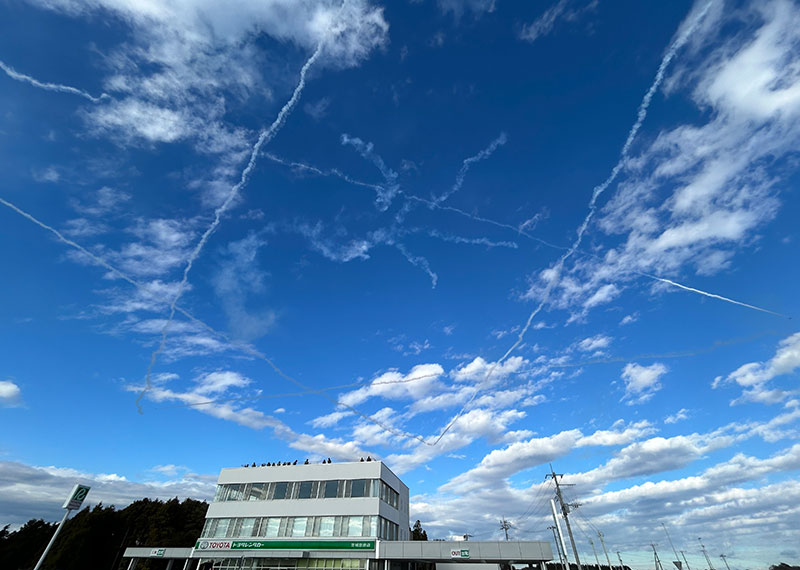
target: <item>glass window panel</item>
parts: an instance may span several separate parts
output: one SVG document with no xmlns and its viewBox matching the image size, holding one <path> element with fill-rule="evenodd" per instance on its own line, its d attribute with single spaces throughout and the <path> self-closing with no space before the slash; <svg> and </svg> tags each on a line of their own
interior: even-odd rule
<svg viewBox="0 0 800 570">
<path fill-rule="evenodd" d="M 241 519 L 237 518 L 233 518 L 228 526 L 228 530 L 225 536 L 228 538 L 232 538 L 233 537 L 238 536 L 239 528 L 240 530 Z"/>
<path fill-rule="evenodd" d="M 365 490 L 366 482 L 363 478 L 358 480 L 353 480 L 351 483 L 351 497 L 365 497 Z"/>
<path fill-rule="evenodd" d="M 288 533 L 289 517 L 280 517 L 280 523 L 278 535 L 280 537 L 284 537 L 289 535 Z"/>
<path fill-rule="evenodd" d="M 347 536 L 354 537 L 358 537 L 362 536 L 363 517 L 359 516 L 350 516 L 348 523 L 348 529 Z"/>
<path fill-rule="evenodd" d="M 311 481 L 300 482 L 299 489 L 298 498 L 303 499 L 308 499 L 312 497 L 312 488 L 313 486 Z"/>
<path fill-rule="evenodd" d="M 256 525 L 257 519 L 253 517 L 250 517 L 241 519 L 241 524 L 239 532 L 236 536 L 246 537 L 250 537 L 254 536 L 254 531 L 257 531 Z"/>
<path fill-rule="evenodd" d="M 339 482 L 338 480 L 334 481 L 326 481 L 325 483 L 324 498 L 333 498 L 337 497 L 338 486 Z"/>
<path fill-rule="evenodd" d="M 287 482 L 279 482 L 275 484 L 275 488 L 273 498 L 276 499 L 285 499 L 287 490 Z"/>
<path fill-rule="evenodd" d="M 248 500 L 252 501 L 259 500 L 263 500 L 265 495 L 265 491 L 266 483 L 253 483 L 250 488 L 248 496 Z"/>
<path fill-rule="evenodd" d="M 335 521 L 335 517 L 320 517 L 320 529 L 319 536 L 329 537 L 333 535 Z"/>
<path fill-rule="evenodd" d="M 296 537 L 301 537 L 305 536 L 306 529 L 307 525 L 307 517 L 296 517 L 293 523 L 291 536 Z"/>
<path fill-rule="evenodd" d="M 362 519 L 362 536 L 371 536 L 370 532 L 371 530 L 371 517 L 369 516 L 363 516 Z"/>
<path fill-rule="evenodd" d="M 217 519 L 217 524 L 213 534 L 213 538 L 222 538 L 226 536 L 230 521 L 230 519 L 226 518 Z"/>
<path fill-rule="evenodd" d="M 266 531 L 265 536 L 269 538 L 277 537 L 280 525 L 280 518 L 270 517 L 266 526 Z"/>
<path fill-rule="evenodd" d="M 229 490 L 228 495 L 226 500 L 231 501 L 238 501 L 242 500 L 242 485 L 236 484 L 229 485 Z"/>
<path fill-rule="evenodd" d="M 225 493 L 226 489 L 225 485 L 217 485 L 215 493 L 214 499 L 213 499 L 215 502 L 222 501 Z"/>
</svg>

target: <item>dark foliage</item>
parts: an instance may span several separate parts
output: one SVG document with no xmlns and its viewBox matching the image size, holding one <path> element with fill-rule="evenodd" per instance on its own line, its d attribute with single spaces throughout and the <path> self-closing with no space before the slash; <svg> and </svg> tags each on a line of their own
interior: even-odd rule
<svg viewBox="0 0 800 570">
<path fill-rule="evenodd" d="M 428 539 L 426 531 L 422 529 L 422 526 L 420 520 L 417 520 L 414 524 L 411 530 L 411 540 L 416 541 L 427 541 Z"/>
<path fill-rule="evenodd" d="M 192 547 L 202 530 L 208 503 L 187 499 L 180 503 L 177 498 L 165 501 L 145 499 L 137 501 L 122 510 L 116 510 L 114 506 L 106 507 L 100 504 L 91 509 L 87 507 L 68 520 L 41 569 L 76 570 L 89 568 L 104 569 L 117 568 L 125 548 L 131 546 Z M 8 525 L 0 531 L 0 558 L 3 570 L 29 570 L 34 567 L 57 525 L 40 520 L 32 520 L 16 531 L 8 533 Z"/>
</svg>

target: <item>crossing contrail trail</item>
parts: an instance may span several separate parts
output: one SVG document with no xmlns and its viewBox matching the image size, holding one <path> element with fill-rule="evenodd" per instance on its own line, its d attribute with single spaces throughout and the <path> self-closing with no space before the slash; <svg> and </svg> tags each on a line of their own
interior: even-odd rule
<svg viewBox="0 0 800 570">
<path fill-rule="evenodd" d="M 504 145 L 507 141 L 507 136 L 505 132 L 501 132 L 499 136 L 494 140 L 484 149 L 475 155 L 467 158 L 463 160 L 461 168 L 456 176 L 456 180 L 450 190 L 446 191 L 438 197 L 434 197 L 432 201 L 438 205 L 442 202 L 446 201 L 450 196 L 459 191 L 470 168 L 475 163 L 490 157 L 499 146 Z"/>
<path fill-rule="evenodd" d="M 380 211 L 385 211 L 389 206 L 393 198 L 401 190 L 397 182 L 398 174 L 386 165 L 381 156 L 374 152 L 374 145 L 370 142 L 365 142 L 361 139 L 345 133 L 341 135 L 341 144 L 353 146 L 365 159 L 373 163 L 381 173 L 386 182 L 386 186 L 380 186 L 377 192 L 376 205 Z"/>
<path fill-rule="evenodd" d="M 308 394 L 320 395 L 336 406 L 344 408 L 363 419 L 380 427 L 396 436 L 418 440 L 422 443 L 427 442 L 423 436 L 399 430 L 364 413 L 356 408 L 327 395 L 325 388 L 315 389 L 309 387 L 288 374 L 278 367 L 273 360 L 249 345 L 232 339 L 227 335 L 217 330 L 177 305 L 175 310 L 197 325 L 216 337 L 223 340 L 232 347 L 250 356 L 263 361 L 279 376 L 294 384 Z M 149 293 L 147 286 L 126 274 L 101 257 L 93 253 L 76 242 L 68 238 L 51 226 L 39 220 L 29 213 L 10 202 L 0 197 L 0 203 L 42 228 L 53 234 L 63 243 L 79 251 L 99 265 L 107 269 L 115 275 L 140 290 Z M 423 378 L 422 376 L 411 378 L 409 382 Z M 374 382 L 380 384 L 385 382 Z"/>
<path fill-rule="evenodd" d="M 324 170 L 313 165 L 305 163 L 287 160 L 280 157 L 272 153 L 267 152 L 263 155 L 270 160 L 279 164 L 289 167 L 293 169 L 312 173 L 321 176 L 327 177 L 334 176 L 354 185 L 370 188 L 378 192 L 385 192 L 385 187 L 378 184 L 369 183 L 354 179 L 346 174 L 335 168 Z"/>
<path fill-rule="evenodd" d="M 144 395 L 151 387 L 150 381 L 152 370 L 165 345 L 169 327 L 174 317 L 176 304 L 181 297 L 188 282 L 188 276 L 194 264 L 211 235 L 216 229 L 220 223 L 222 215 L 226 212 L 241 190 L 248 182 L 250 175 L 256 164 L 257 158 L 261 147 L 271 141 L 283 125 L 299 99 L 305 86 L 308 71 L 322 53 L 325 41 L 321 41 L 311 56 L 301 68 L 299 81 L 290 99 L 281 109 L 273 122 L 268 129 L 262 130 L 252 150 L 248 164 L 242 172 L 239 183 L 234 185 L 223 203 L 216 208 L 214 220 L 202 236 L 189 257 L 175 296 L 170 304 L 170 314 L 162 330 L 161 339 L 158 347 L 151 356 L 146 375 L 145 387 L 136 400 L 137 408 L 141 414 L 141 401 Z"/>
<path fill-rule="evenodd" d="M 631 146 L 646 117 L 652 98 L 662 81 L 667 67 L 681 47 L 685 44 L 713 3 L 709 2 L 678 37 L 671 43 L 661 61 L 653 82 L 644 96 L 639 106 L 636 120 L 630 130 L 620 153 L 620 158 L 605 181 L 593 189 L 589 205 L 589 211 L 578 229 L 576 238 L 573 244 L 557 261 L 548 278 L 548 282 L 539 304 L 530 314 L 524 326 L 519 332 L 516 340 L 503 355 L 500 359 L 496 360 L 487 372 L 484 381 L 489 379 L 497 367 L 515 350 L 520 346 L 533 320 L 548 301 L 552 290 L 558 282 L 565 263 L 575 252 L 580 245 L 587 227 L 595 212 L 597 199 L 614 181 L 623 167 Z M 480 390 L 476 390 L 470 398 L 446 426 L 432 444 L 436 445 L 442 439 L 477 396 Z"/>
<path fill-rule="evenodd" d="M 104 93 L 97 97 L 93 96 L 87 92 L 77 88 L 61 84 L 40 81 L 28 75 L 19 72 L 2 61 L 0 61 L 0 68 L 10 77 L 18 81 L 26 83 L 45 90 L 59 92 L 74 94 L 89 100 L 94 103 L 98 103 L 105 98 L 111 98 L 108 94 Z"/>
</svg>

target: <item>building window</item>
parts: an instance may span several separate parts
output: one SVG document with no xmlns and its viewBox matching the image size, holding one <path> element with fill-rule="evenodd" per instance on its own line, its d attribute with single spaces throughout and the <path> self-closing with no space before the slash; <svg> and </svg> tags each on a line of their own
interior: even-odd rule
<svg viewBox="0 0 800 570">
<path fill-rule="evenodd" d="M 335 517 L 320 517 L 319 532 L 318 536 L 325 537 L 329 537 L 334 536 L 334 529 Z"/>
<path fill-rule="evenodd" d="M 285 499 L 287 496 L 287 492 L 288 482 L 279 482 L 275 483 L 273 499 Z"/>
<path fill-rule="evenodd" d="M 217 525 L 212 529 L 211 538 L 222 538 L 226 537 L 226 536 L 230 522 L 230 518 L 221 518 L 216 519 Z"/>
<path fill-rule="evenodd" d="M 303 499 L 307 499 L 312 498 L 313 482 L 310 481 L 300 482 L 299 489 L 298 498 Z"/>
<path fill-rule="evenodd" d="M 264 500 L 266 496 L 266 491 L 267 483 L 253 483 L 250 488 L 247 499 L 248 501 Z"/>
<path fill-rule="evenodd" d="M 337 497 L 339 483 L 338 479 L 333 481 L 326 481 L 325 483 L 324 498 L 333 498 Z"/>
<path fill-rule="evenodd" d="M 365 492 L 366 480 L 361 479 L 357 480 L 352 480 L 352 488 L 351 497 L 365 497 Z"/>
<path fill-rule="evenodd" d="M 307 517 L 297 517 L 293 519 L 292 530 L 291 536 L 296 537 L 301 537 L 305 536 L 307 524 Z"/>
</svg>

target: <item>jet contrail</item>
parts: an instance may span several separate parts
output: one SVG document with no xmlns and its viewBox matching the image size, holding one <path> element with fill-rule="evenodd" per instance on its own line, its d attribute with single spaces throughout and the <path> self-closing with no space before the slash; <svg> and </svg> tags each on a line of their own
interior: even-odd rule
<svg viewBox="0 0 800 570">
<path fill-rule="evenodd" d="M 232 339 L 225 334 L 213 328 L 181 307 L 176 306 L 175 310 L 214 336 L 223 340 L 231 346 L 246 354 L 263 361 L 269 365 L 275 373 L 299 387 L 306 393 L 320 395 L 336 406 L 344 408 L 367 421 L 376 425 L 396 436 L 415 439 L 423 443 L 427 443 L 423 436 L 399 430 L 364 413 L 353 407 L 327 395 L 324 388 L 318 389 L 312 389 L 281 370 L 271 359 L 251 346 Z M 149 292 L 146 285 L 134 279 L 105 260 L 74 241 L 66 237 L 53 227 L 44 223 L 12 203 L 0 197 L 0 203 L 56 236 L 60 241 L 84 254 L 99 265 L 104 267 L 123 280 L 145 292 Z M 421 376 L 406 380 L 414 381 L 428 376 Z M 390 382 L 375 382 L 376 385 Z M 391 383 L 400 383 L 398 380 Z"/>
<path fill-rule="evenodd" d="M 240 190 L 247 184 L 250 175 L 255 166 L 258 155 L 262 146 L 272 140 L 284 123 L 288 115 L 297 103 L 304 88 L 308 71 L 322 53 L 325 41 L 321 41 L 311 56 L 301 68 L 299 81 L 290 99 L 282 108 L 269 128 L 261 132 L 252 150 L 248 164 L 242 172 L 239 182 L 232 187 L 226 199 L 215 211 L 215 218 L 211 224 L 202 236 L 189 257 L 183 273 L 183 277 L 178 287 L 178 291 L 170 304 L 170 315 L 162 330 L 161 339 L 158 347 L 151 356 L 146 375 L 145 387 L 136 400 L 137 410 L 142 414 L 141 401 L 144 395 L 151 387 L 150 381 L 152 370 L 165 345 L 169 327 L 174 317 L 176 306 L 188 282 L 188 276 L 195 262 L 209 238 L 219 225 L 222 216 L 227 210 L 238 195 Z"/>
<path fill-rule="evenodd" d="M 381 186 L 377 189 L 376 205 L 380 211 L 385 211 L 389 206 L 393 198 L 399 191 L 399 185 L 397 182 L 398 175 L 395 171 L 388 167 L 380 156 L 374 152 L 374 145 L 370 142 L 365 142 L 361 139 L 357 137 L 352 137 L 345 133 L 341 135 L 341 144 L 353 146 L 365 159 L 373 163 L 381 173 L 386 182 L 387 186 Z"/>
<path fill-rule="evenodd" d="M 737 305 L 780 317 L 791 319 L 791 317 L 787 315 L 779 313 L 753 305 L 715 294 L 684 285 L 668 279 L 646 274 L 642 274 L 657 281 L 665 283 L 681 289 Z"/>
<path fill-rule="evenodd" d="M 313 173 L 314 174 L 327 177 L 334 176 L 354 185 L 370 188 L 379 192 L 385 192 L 385 187 L 380 185 L 361 181 L 354 179 L 335 168 L 327 170 L 324 170 L 310 164 L 299 162 L 286 160 L 272 153 L 267 152 L 263 155 L 270 160 L 277 163 L 294 169 Z"/>
<path fill-rule="evenodd" d="M 574 253 L 580 245 L 587 227 L 595 212 L 597 199 L 616 178 L 623 166 L 629 150 L 635 137 L 645 120 L 648 108 L 654 94 L 662 82 L 666 68 L 677 52 L 686 42 L 697 26 L 708 11 L 713 2 L 709 2 L 694 19 L 690 25 L 671 43 L 662 59 L 653 82 L 643 98 L 637 113 L 637 118 L 630 130 L 620 153 L 620 158 L 605 181 L 593 189 L 591 199 L 589 203 L 589 211 L 578 229 L 576 238 L 573 244 L 558 260 L 549 277 L 548 282 L 539 304 L 530 314 L 524 326 L 519 333 L 517 339 L 501 358 L 494 362 L 484 378 L 484 382 L 490 378 L 497 366 L 501 364 L 523 341 L 525 335 L 529 329 L 533 320 L 548 300 L 553 288 L 558 282 L 565 263 Z M 447 425 L 433 443 L 434 446 L 441 440 L 463 414 L 467 407 L 473 402 L 480 390 L 476 390 L 471 397 Z"/>
<path fill-rule="evenodd" d="M 431 269 L 428 261 L 424 257 L 412 255 L 405 247 L 404 244 L 396 243 L 395 246 L 411 264 L 420 268 L 427 273 L 431 280 L 432 288 L 435 289 L 438 281 L 438 275 Z"/>
<path fill-rule="evenodd" d="M 466 175 L 472 165 L 491 156 L 496 149 L 507 142 L 507 137 L 505 132 L 501 132 L 499 136 L 494 140 L 484 149 L 477 154 L 463 160 L 461 168 L 456 177 L 456 181 L 449 191 L 446 191 L 438 197 L 433 197 L 432 201 L 437 205 L 447 200 L 453 194 L 459 191 L 464 181 Z"/>
<path fill-rule="evenodd" d="M 74 94 L 85 98 L 94 103 L 98 103 L 105 98 L 111 98 L 108 94 L 104 93 L 97 97 L 93 96 L 87 92 L 77 88 L 65 85 L 40 81 L 28 75 L 20 73 L 13 68 L 9 66 L 0 60 L 0 68 L 10 77 L 18 81 L 26 83 L 45 90 L 59 92 Z"/>
</svg>

